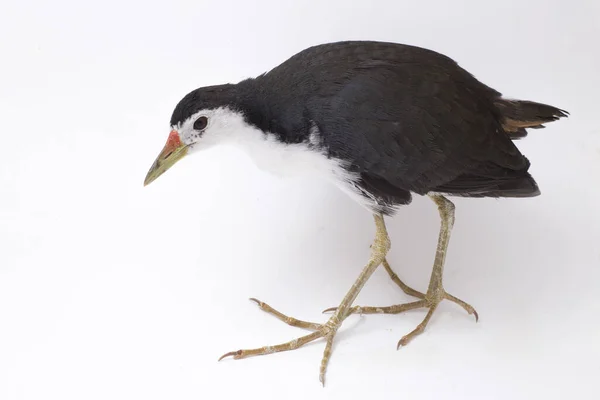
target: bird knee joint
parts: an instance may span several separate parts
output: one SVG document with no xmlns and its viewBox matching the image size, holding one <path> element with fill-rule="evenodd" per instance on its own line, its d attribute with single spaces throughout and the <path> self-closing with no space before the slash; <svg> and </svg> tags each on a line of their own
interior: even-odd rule
<svg viewBox="0 0 600 400">
<path fill-rule="evenodd" d="M 378 237 L 372 247 L 372 250 L 384 256 L 387 254 L 391 247 L 391 242 L 388 236 L 387 235 L 383 237 Z"/>
</svg>

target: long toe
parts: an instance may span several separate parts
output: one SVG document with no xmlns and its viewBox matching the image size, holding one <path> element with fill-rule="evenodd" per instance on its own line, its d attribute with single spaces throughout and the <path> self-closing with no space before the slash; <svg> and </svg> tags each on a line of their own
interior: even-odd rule
<svg viewBox="0 0 600 400">
<path fill-rule="evenodd" d="M 284 343 L 271 346 L 264 346 L 259 348 L 249 349 L 243 349 L 226 353 L 219 358 L 219 362 L 225 358 L 230 357 L 234 359 L 241 359 L 253 356 L 266 355 L 284 351 L 294 350 L 323 336 L 323 332 L 317 331 L 310 334 L 292 340 Z"/>
<path fill-rule="evenodd" d="M 349 309 L 349 314 L 399 314 L 411 310 L 422 308 L 428 308 L 428 312 L 422 322 L 412 331 L 400 339 L 397 347 L 399 348 L 408 344 L 413 339 L 424 331 L 431 318 L 440 302 L 445 299 L 453 302 L 459 305 L 469 313 L 475 316 L 476 321 L 478 321 L 478 315 L 475 309 L 467 303 L 451 295 L 444 292 L 443 296 L 434 300 L 430 300 L 427 296 L 425 299 L 407 303 L 389 306 L 355 306 Z M 324 312 L 330 312 L 338 310 L 335 307 L 324 310 Z"/>
<path fill-rule="evenodd" d="M 266 355 L 285 351 L 289 351 L 297 349 L 315 340 L 323 337 L 326 338 L 326 344 L 320 366 L 319 379 L 324 386 L 326 370 L 332 353 L 332 347 L 334 338 L 341 323 L 333 316 L 327 323 L 320 325 L 316 331 L 304 336 L 292 340 L 287 342 L 271 346 L 264 346 L 259 348 L 249 349 L 242 349 L 226 353 L 219 358 L 219 362 L 227 357 L 231 357 L 236 360 L 254 356 Z"/>
<path fill-rule="evenodd" d="M 283 322 L 291 326 L 292 326 L 315 331 L 321 328 L 321 324 L 314 323 L 301 320 L 288 316 L 278 311 L 267 304 L 255 298 L 250 298 L 250 300 L 254 302 L 258 305 L 260 309 L 269 314 L 272 315 Z"/>
<path fill-rule="evenodd" d="M 477 323 L 479 318 L 479 317 L 477 312 L 474 307 L 458 298 L 447 293 L 444 293 L 444 298 L 455 303 L 465 309 L 469 315 L 474 315 Z"/>
</svg>

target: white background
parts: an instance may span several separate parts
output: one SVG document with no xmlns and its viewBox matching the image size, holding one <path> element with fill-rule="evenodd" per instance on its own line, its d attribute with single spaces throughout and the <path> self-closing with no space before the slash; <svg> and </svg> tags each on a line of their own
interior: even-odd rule
<svg viewBox="0 0 600 400">
<path fill-rule="evenodd" d="M 391 1 L 387 2 L 311 1 L 230 2 L 226 1 L 117 1 L 89 2 L 60 0 L 32 2 L 2 1 L 0 11 L 0 399 L 201 399 L 205 398 L 318 399 L 533 399 L 600 399 L 600 247 L 600 131 L 598 124 L 600 53 L 600 4 L 596 1 Z M 244 360 L 216 362 L 223 352 L 282 342 L 306 333 L 269 317 L 246 299 L 255 296 L 296 317 L 323 323 L 322 309 L 338 304 L 367 260 L 374 231 L 371 215 L 328 183 L 301 179 L 284 180 L 263 174 L 238 149 L 218 148 L 187 158 L 149 187 L 142 187 L 143 177 L 166 140 L 171 110 L 183 95 L 198 86 L 231 82 L 262 73 L 309 45 L 345 39 L 373 39 L 421 45 L 449 55 L 487 84 L 510 96 L 549 103 L 571 111 L 571 118 L 552 124 L 517 144 L 530 159 L 543 196 L 525 200 L 457 200 L 457 220 L 447 260 L 445 283 L 447 290 L 473 304 L 482 316 L 478 324 L 455 304 L 443 303 L 426 332 L 398 352 L 395 343 L 424 317 L 424 309 L 397 316 L 350 316 L 337 337 L 325 388 L 317 380 L 323 342 L 292 352 Z M 418 198 L 387 223 L 393 243 L 389 260 L 402 277 L 417 289 L 426 290 L 440 222 L 433 202 Z M 363 305 L 386 305 L 410 301 L 379 269 L 356 301 Z"/>
</svg>

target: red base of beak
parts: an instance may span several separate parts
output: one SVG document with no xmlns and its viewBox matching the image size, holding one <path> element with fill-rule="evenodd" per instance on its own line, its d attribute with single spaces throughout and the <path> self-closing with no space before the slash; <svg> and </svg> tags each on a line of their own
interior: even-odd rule
<svg viewBox="0 0 600 400">
<path fill-rule="evenodd" d="M 182 145 L 182 142 L 179 135 L 177 131 L 174 130 L 170 132 L 170 133 L 167 140 L 162 152 L 163 157 L 178 148 Z"/>
</svg>

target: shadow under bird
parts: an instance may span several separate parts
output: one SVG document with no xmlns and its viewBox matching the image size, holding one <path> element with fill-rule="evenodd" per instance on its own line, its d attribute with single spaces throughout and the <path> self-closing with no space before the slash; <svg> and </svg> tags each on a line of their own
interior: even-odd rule
<svg viewBox="0 0 600 400">
<path fill-rule="evenodd" d="M 320 380 L 323 384 L 334 338 L 343 321 L 352 313 L 374 313 L 395 314 L 418 308 L 429 309 L 423 321 L 399 341 L 398 346 L 405 345 L 424 330 L 439 303 L 445 299 L 457 304 L 478 318 L 472 306 L 445 291 L 442 284 L 444 262 L 454 218 L 454 204 L 445 196 L 480 197 L 531 197 L 541 194 L 529 171 L 530 163 L 512 141 L 526 136 L 528 128 L 544 128 L 543 124 L 568 116 L 567 112 L 545 104 L 504 98 L 499 92 L 485 85 L 451 59 L 434 51 L 402 44 L 367 41 L 347 41 L 314 46 L 302 51 L 265 74 L 236 83 L 199 88 L 186 95 L 176 106 L 170 121 L 171 131 L 166 144 L 146 176 L 145 185 L 151 183 L 184 156 L 221 143 L 234 143 L 245 149 L 260 168 L 280 175 L 309 174 L 328 179 L 372 213 L 377 229 L 368 262 L 338 307 L 326 310 L 333 313 L 325 324 L 302 321 L 286 316 L 263 302 L 253 299 L 262 309 L 286 323 L 313 332 L 282 344 L 225 353 L 236 359 L 296 349 L 321 337 L 327 341 L 320 367 Z M 385 260 L 390 244 L 383 216 L 391 216 L 402 206 L 410 203 L 412 194 L 429 196 L 437 205 L 441 219 L 439 239 L 429 286 L 425 293 L 404 285 Z M 417 299 L 413 302 L 385 307 L 352 306 L 361 289 L 380 264 L 403 291 Z"/>
</svg>

